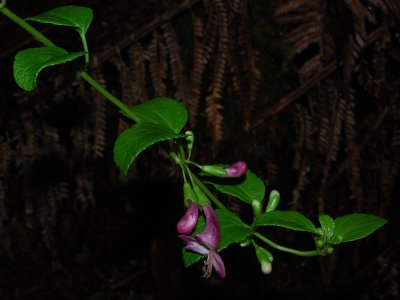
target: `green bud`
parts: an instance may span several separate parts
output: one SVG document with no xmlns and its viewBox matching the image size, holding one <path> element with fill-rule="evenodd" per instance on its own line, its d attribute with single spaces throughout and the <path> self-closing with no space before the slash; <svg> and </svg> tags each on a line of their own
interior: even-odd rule
<svg viewBox="0 0 400 300">
<path fill-rule="evenodd" d="M 197 200 L 197 203 L 202 207 L 203 207 L 207 204 L 210 204 L 210 202 L 208 198 L 204 192 L 196 185 L 193 185 L 193 190 Z"/>
<path fill-rule="evenodd" d="M 280 201 L 280 194 L 278 191 L 274 190 L 272 190 L 269 196 L 269 198 L 266 209 L 266 212 L 270 212 L 275 210 L 277 207 Z"/>
<path fill-rule="evenodd" d="M 322 228 L 317 228 L 316 231 L 317 234 L 321 236 L 325 235 L 324 234 L 324 232 Z"/>
<path fill-rule="evenodd" d="M 187 148 L 190 152 L 193 148 L 194 140 L 194 135 L 192 131 L 186 131 L 185 134 L 186 136 Z"/>
<path fill-rule="evenodd" d="M 241 247 L 246 247 L 250 245 L 252 241 L 252 240 L 248 238 L 246 239 L 242 242 L 240 244 Z"/>
<path fill-rule="evenodd" d="M 256 255 L 261 266 L 261 269 L 264 274 L 270 274 L 272 271 L 272 265 L 273 257 L 271 253 L 267 250 L 261 247 L 256 246 Z"/>
<path fill-rule="evenodd" d="M 332 247 L 328 247 L 327 252 L 328 254 L 332 254 L 334 250 L 334 248 Z"/>
<path fill-rule="evenodd" d="M 204 175 L 209 175 L 221 178 L 227 178 L 228 176 L 226 171 L 227 165 L 215 164 L 217 165 L 208 165 L 200 166 L 200 169 L 205 173 L 207 173 Z"/>
<path fill-rule="evenodd" d="M 259 217 L 257 216 L 261 215 L 262 211 L 262 206 L 261 202 L 257 200 L 253 200 L 252 203 L 253 212 L 255 217 Z"/>
<path fill-rule="evenodd" d="M 185 182 L 183 186 L 184 202 L 186 207 L 188 204 L 188 200 L 192 200 L 190 201 L 197 203 L 197 198 L 191 186 L 188 182 Z"/>
<path fill-rule="evenodd" d="M 318 248 L 322 248 L 324 245 L 325 244 L 323 240 L 322 239 L 318 239 L 316 243 Z"/>
</svg>

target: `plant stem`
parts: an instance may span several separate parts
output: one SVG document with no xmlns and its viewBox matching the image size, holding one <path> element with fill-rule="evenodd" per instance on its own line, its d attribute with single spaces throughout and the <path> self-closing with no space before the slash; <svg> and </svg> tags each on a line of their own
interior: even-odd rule
<svg viewBox="0 0 400 300">
<path fill-rule="evenodd" d="M 33 36 L 44 45 L 51 47 L 56 47 L 58 46 L 41 33 L 23 19 L 16 15 L 12 11 L 5 7 L 5 0 L 0 3 L 0 12 L 2 13 L 11 20 L 24 29 Z M 78 75 L 87 82 L 95 89 L 116 106 L 127 116 L 132 119 L 136 121 L 135 117 L 132 113 L 130 109 L 121 101 L 109 92 L 95 80 L 89 75 L 83 71 L 77 71 Z M 88 56 L 88 49 L 86 39 L 81 37 L 85 54 L 85 62 L 87 63 L 89 59 Z"/>
<path fill-rule="evenodd" d="M 15 14 L 10 10 L 4 6 L 2 8 L 2 5 L 5 5 L 5 1 L 2 1 L 2 2 L 0 6 L 0 12 L 2 13 L 19 26 L 26 30 L 28 32 L 44 45 L 49 46 L 56 46 L 54 43 L 28 23 L 26 21 Z"/>
<path fill-rule="evenodd" d="M 136 119 L 129 108 L 117 98 L 113 95 L 106 89 L 102 86 L 94 79 L 88 74 L 83 71 L 79 71 L 81 72 L 78 72 L 82 79 L 83 79 L 87 82 L 107 99 L 120 109 L 125 115 L 132 119 L 136 121 Z"/>
<path fill-rule="evenodd" d="M 270 246 L 278 250 L 296 255 L 306 257 L 317 256 L 321 254 L 316 250 L 305 251 L 297 250 L 290 248 L 282 246 L 270 240 L 259 233 L 257 232 L 256 231 L 253 235 L 257 237 L 264 242 Z"/>
<path fill-rule="evenodd" d="M 228 210 L 215 196 L 215 195 L 210 192 L 210 191 L 203 183 L 195 174 L 191 173 L 192 177 L 192 179 L 197 186 L 202 190 L 217 207 L 224 210 Z"/>
<path fill-rule="evenodd" d="M 89 65 L 89 52 L 86 38 L 85 34 L 80 34 L 81 41 L 83 46 L 83 49 L 85 53 L 84 57 L 85 61 L 85 67 Z"/>
</svg>

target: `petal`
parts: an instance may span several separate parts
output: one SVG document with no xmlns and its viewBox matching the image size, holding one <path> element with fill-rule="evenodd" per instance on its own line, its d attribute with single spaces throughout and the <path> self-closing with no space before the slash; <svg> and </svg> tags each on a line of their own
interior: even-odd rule
<svg viewBox="0 0 400 300">
<path fill-rule="evenodd" d="M 218 221 L 216 216 L 214 210 L 210 204 L 206 204 L 203 208 L 203 212 L 205 216 L 206 222 L 205 228 L 204 229 L 202 233 L 198 234 L 195 235 L 195 237 L 198 241 L 206 246 L 210 249 L 213 250 L 217 250 L 220 240 L 220 229 Z"/>
<path fill-rule="evenodd" d="M 213 259 L 212 264 L 214 269 L 221 278 L 224 278 L 226 274 L 225 269 L 224 263 L 220 255 L 215 251 L 213 251 L 212 256 L 213 254 Z M 211 255 L 211 250 L 210 253 Z"/>
<path fill-rule="evenodd" d="M 182 218 L 181 218 L 177 224 L 177 230 L 179 234 L 184 235 L 188 234 L 192 232 L 196 226 L 198 218 L 198 207 L 197 203 L 195 203 L 189 200 L 188 203 L 188 208 L 186 212 Z"/>
<path fill-rule="evenodd" d="M 189 251 L 195 252 L 200 254 L 204 256 L 208 256 L 209 252 L 209 249 L 203 245 L 199 243 L 196 239 L 190 236 L 182 235 L 177 236 L 186 243 L 186 249 Z"/>
<path fill-rule="evenodd" d="M 240 177 L 245 174 L 245 173 L 247 169 L 247 164 L 243 161 L 238 161 L 229 167 L 224 170 L 227 172 L 228 177 L 235 178 Z"/>
</svg>

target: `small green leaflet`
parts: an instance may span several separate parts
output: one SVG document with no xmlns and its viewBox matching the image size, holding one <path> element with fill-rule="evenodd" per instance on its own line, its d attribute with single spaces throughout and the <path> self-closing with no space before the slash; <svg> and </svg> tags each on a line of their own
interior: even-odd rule
<svg viewBox="0 0 400 300">
<path fill-rule="evenodd" d="M 263 181 L 253 173 L 251 171 L 247 170 L 245 174 L 244 179 L 232 180 L 231 178 L 220 180 L 218 182 L 206 182 L 213 185 L 217 190 L 221 192 L 238 198 L 247 203 L 251 204 L 253 200 L 262 201 L 265 195 L 265 185 Z M 238 180 L 240 180 L 239 184 Z"/>
<path fill-rule="evenodd" d="M 157 124 L 145 123 L 139 123 L 125 130 L 117 139 L 114 146 L 114 161 L 121 172 L 125 175 L 127 174 L 129 168 L 138 154 L 148 147 L 154 144 L 154 143 L 184 136 L 183 134 L 177 134 L 170 129 Z"/>
<path fill-rule="evenodd" d="M 36 16 L 30 17 L 25 19 L 28 20 L 43 23 L 47 23 L 61 26 L 65 26 L 72 27 L 78 31 L 80 35 L 86 35 L 87 30 L 91 23 L 93 18 L 93 14 L 92 9 L 86 7 L 78 6 L 64 6 L 55 8 L 43 13 Z"/>
<path fill-rule="evenodd" d="M 58 47 L 41 47 L 39 48 L 32 48 L 21 51 L 18 52 L 14 60 L 13 69 L 14 77 L 17 84 L 25 91 L 31 91 L 35 89 L 37 77 L 41 70 L 46 67 L 66 63 L 86 54 L 83 52 L 78 52 L 68 53 L 65 49 Z"/>
<path fill-rule="evenodd" d="M 218 209 L 215 211 L 220 225 L 220 243 L 218 248 L 218 252 L 224 249 L 233 243 L 239 243 L 246 239 L 253 232 L 252 228 L 242 222 L 238 216 L 231 212 L 226 210 Z M 204 256 L 188 251 L 184 248 L 183 251 L 183 255 L 184 265 L 188 267 L 199 260 Z M 204 217 L 199 217 L 197 226 L 194 232 L 194 234 L 200 233 L 204 228 L 205 224 L 204 221 Z"/>
<path fill-rule="evenodd" d="M 147 123 L 156 124 L 168 128 L 174 132 L 178 134 L 186 124 L 188 119 L 188 113 L 186 109 L 182 104 L 175 100 L 169 98 L 162 97 L 158 98 L 155 98 L 144 103 L 134 106 L 131 110 L 133 116 L 135 121 L 139 123 Z"/>
<path fill-rule="evenodd" d="M 257 217 L 253 224 L 253 225 L 258 226 L 278 226 L 294 230 L 301 231 L 305 231 L 315 233 L 316 229 L 313 223 L 307 218 L 303 215 L 295 211 L 284 211 L 274 210 L 276 211 L 267 212 Z"/>
<path fill-rule="evenodd" d="M 338 244 L 342 242 L 348 242 L 360 239 L 365 237 L 369 235 L 373 232 L 381 227 L 388 222 L 386 219 L 376 216 L 368 214 L 359 213 L 355 213 L 340 217 L 334 220 L 335 224 L 335 233 L 333 237 L 328 243 L 334 244 Z"/>
</svg>

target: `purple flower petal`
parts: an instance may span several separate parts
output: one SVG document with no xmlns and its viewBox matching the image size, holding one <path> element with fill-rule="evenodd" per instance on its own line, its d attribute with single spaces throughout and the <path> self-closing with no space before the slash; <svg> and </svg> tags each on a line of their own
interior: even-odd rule
<svg viewBox="0 0 400 300">
<path fill-rule="evenodd" d="M 218 221 L 216 216 L 214 210 L 210 204 L 206 204 L 203 208 L 203 212 L 205 216 L 206 221 L 206 225 L 202 233 L 198 234 L 195 235 L 195 238 L 212 250 L 216 251 L 220 241 L 220 230 Z"/>
<path fill-rule="evenodd" d="M 226 274 L 225 269 L 224 263 L 221 257 L 218 253 L 213 251 L 213 253 L 212 254 L 210 250 L 210 254 L 208 254 L 213 256 L 213 259 L 212 264 L 214 269 L 221 278 L 224 278 Z"/>
<path fill-rule="evenodd" d="M 238 161 L 229 167 L 225 169 L 226 173 L 227 173 L 228 177 L 233 178 L 242 177 L 240 176 L 244 175 L 247 169 L 247 164 L 243 161 Z"/>
<path fill-rule="evenodd" d="M 185 242 L 187 250 L 198 253 L 204 256 L 208 256 L 209 252 L 209 250 L 206 246 L 201 244 L 201 243 L 191 236 L 179 235 L 178 237 Z"/>
<path fill-rule="evenodd" d="M 188 203 L 188 208 L 186 212 L 182 218 L 181 218 L 177 224 L 177 229 L 178 233 L 183 235 L 188 234 L 192 232 L 196 226 L 198 219 L 198 204 L 193 202 L 189 200 Z"/>
</svg>

